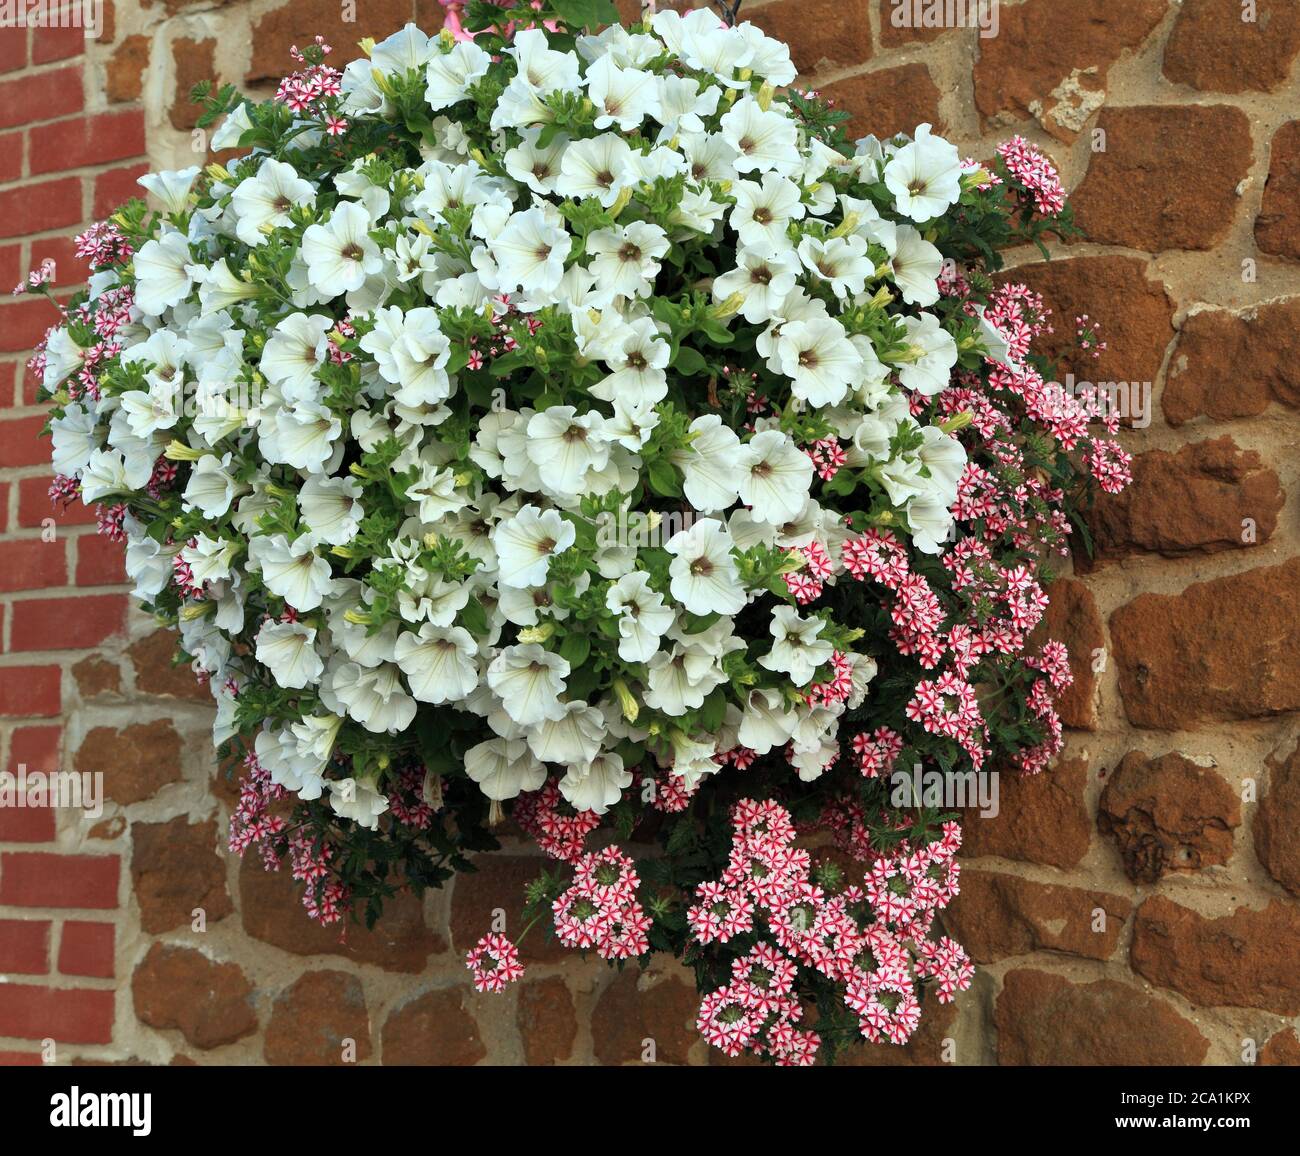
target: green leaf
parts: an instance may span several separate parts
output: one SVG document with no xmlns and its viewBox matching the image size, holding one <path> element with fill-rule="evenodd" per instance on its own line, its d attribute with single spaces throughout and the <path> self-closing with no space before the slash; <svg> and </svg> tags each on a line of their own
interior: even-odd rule
<svg viewBox="0 0 1300 1156">
<path fill-rule="evenodd" d="M 677 370 L 682 376 L 693 376 L 704 372 L 707 368 L 707 363 L 702 355 L 698 351 L 686 346 L 680 346 L 671 363 L 673 368 Z"/>
<path fill-rule="evenodd" d="M 580 633 L 571 633 L 565 636 L 560 648 L 560 655 L 575 668 L 580 667 L 585 663 L 591 652 L 591 641 L 588 635 Z"/>
<path fill-rule="evenodd" d="M 613 24 L 619 22 L 619 14 L 612 0 L 552 0 L 552 6 L 564 24 L 572 28 L 581 27 L 590 27 L 602 24 Z"/>
<path fill-rule="evenodd" d="M 661 497 L 681 497 L 676 468 L 666 458 L 660 457 L 649 463 L 648 476 L 651 489 Z"/>
</svg>

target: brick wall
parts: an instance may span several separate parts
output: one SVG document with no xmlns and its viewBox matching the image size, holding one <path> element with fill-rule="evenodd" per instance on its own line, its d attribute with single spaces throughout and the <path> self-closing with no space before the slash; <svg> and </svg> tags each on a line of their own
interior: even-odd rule
<svg viewBox="0 0 1300 1156">
<path fill-rule="evenodd" d="M 1004 786 L 998 819 L 970 819 L 963 893 L 948 922 L 982 967 L 974 989 L 952 1010 L 933 1010 L 910 1047 L 863 1052 L 862 1063 L 1168 1062 L 1300 1061 L 1300 839 L 1300 533 L 1291 494 L 1300 472 L 1300 120 L 1300 13 L 1294 0 L 1257 0 L 1255 22 L 1242 22 L 1239 0 L 1034 0 L 1001 4 L 998 35 L 893 27 L 890 0 L 748 0 L 744 13 L 790 42 L 805 79 L 851 110 L 858 131 L 891 132 L 928 119 L 977 157 L 1014 131 L 1045 145 L 1060 162 L 1090 237 L 1045 266 L 1033 252 L 1012 254 L 1017 275 L 1045 293 L 1063 328 L 1088 312 L 1110 345 L 1101 360 L 1073 366 L 1081 378 L 1153 383 L 1150 424 L 1125 435 L 1137 458 L 1133 490 L 1097 513 L 1098 560 L 1053 587 L 1052 624 L 1076 654 L 1068 751 L 1054 775 Z M 530 977 L 504 998 L 473 994 L 459 958 L 498 906 L 511 913 L 537 862 L 516 846 L 442 894 L 395 903 L 377 932 L 338 938 L 306 921 L 287 881 L 221 850 L 233 787 L 212 765 L 207 696 L 169 666 L 170 640 L 126 605 L 117 550 L 98 540 L 79 507 L 48 524 L 46 454 L 23 354 L 52 318 L 46 304 L 0 296 L 0 756 L 4 765 L 105 771 L 109 799 L 98 820 L 36 810 L 0 812 L 0 1061 L 34 1063 L 54 1039 L 54 1058 L 174 1062 L 340 1062 L 348 1039 L 356 1062 L 643 1062 L 648 1038 L 659 1061 L 708 1062 L 691 1029 L 694 996 L 673 965 L 619 975 L 529 938 Z M 0 289 L 48 255 L 68 288 L 80 277 L 67 237 L 125 195 L 143 166 L 181 167 L 205 148 L 184 97 L 193 81 L 211 74 L 261 90 L 286 66 L 288 46 L 322 30 L 345 59 L 361 35 L 384 36 L 414 14 L 427 29 L 438 22 L 433 0 L 358 0 L 354 25 L 338 0 L 116 3 L 102 36 L 0 30 Z"/>
</svg>

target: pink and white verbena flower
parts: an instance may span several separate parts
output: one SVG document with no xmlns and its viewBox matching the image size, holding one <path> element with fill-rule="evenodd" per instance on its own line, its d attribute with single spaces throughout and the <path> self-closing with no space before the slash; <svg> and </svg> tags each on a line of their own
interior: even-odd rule
<svg viewBox="0 0 1300 1156">
<path fill-rule="evenodd" d="M 700 978 L 699 1030 L 722 1051 L 796 1066 L 857 1040 L 906 1042 L 931 998 L 946 1002 L 971 983 L 970 962 L 941 926 L 958 884 L 959 831 L 945 804 L 897 795 L 897 771 L 1042 771 L 1062 744 L 1053 698 L 1071 678 L 1065 649 L 1034 634 L 1082 491 L 1123 487 L 1129 466 L 1104 398 L 1066 395 L 1034 344 L 1052 324 L 1040 297 L 1019 283 L 991 278 L 999 251 L 1073 229 L 1053 166 L 1017 139 L 985 170 L 932 132 L 850 142 L 838 114 L 796 89 L 787 49 L 747 22 L 731 29 L 705 10 L 590 33 L 567 30 L 550 2 L 457 10 L 452 30 L 431 38 L 410 25 L 338 70 L 321 39 L 303 47 L 272 101 L 252 105 L 226 89 L 207 101 L 216 147 L 243 150 L 239 161 L 145 178 L 157 209 L 135 200 L 76 241 L 95 272 L 32 360 L 50 403 L 56 500 L 94 503 L 101 531 L 122 543 L 137 598 L 180 633 L 180 650 L 212 688 L 215 743 L 245 767 L 229 845 L 290 867 L 316 920 L 376 915 L 393 886 L 439 886 L 510 819 L 551 864 L 525 892 L 521 924 L 613 962 L 675 952 Z M 528 947 L 524 933 L 486 935 L 466 957 L 478 988 L 497 991 L 520 975 Z M 1076 319 L 1082 352 L 1100 348 L 1087 318 Z"/>
</svg>

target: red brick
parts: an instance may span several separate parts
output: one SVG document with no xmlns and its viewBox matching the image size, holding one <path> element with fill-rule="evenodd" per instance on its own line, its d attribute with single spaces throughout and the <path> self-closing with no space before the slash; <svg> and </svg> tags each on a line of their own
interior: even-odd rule
<svg viewBox="0 0 1300 1156">
<path fill-rule="evenodd" d="M 23 133 L 19 131 L 0 134 L 0 184 L 18 180 L 22 174 L 23 144 Z"/>
<path fill-rule="evenodd" d="M 0 126 L 5 128 L 79 113 L 85 108 L 80 66 L 60 69 L 0 82 Z"/>
<path fill-rule="evenodd" d="M 20 765 L 24 765 L 31 771 L 53 772 L 59 769 L 62 731 L 59 725 L 29 725 L 16 728 L 12 734 L 9 756 L 10 768 L 16 771 Z"/>
<path fill-rule="evenodd" d="M 60 320 L 58 312 L 54 305 L 42 296 L 30 296 L 0 305 L 0 352 L 22 352 L 32 349 L 45 335 L 46 331 Z"/>
<path fill-rule="evenodd" d="M 45 542 L 35 538 L 0 543 L 0 593 L 62 586 L 67 583 L 67 575 L 64 544 L 59 541 Z"/>
<path fill-rule="evenodd" d="M 8 72 L 23 67 L 27 60 L 27 32 L 26 28 L 5 27 L 0 29 L 0 73 Z"/>
<path fill-rule="evenodd" d="M 53 286 L 79 285 L 85 281 L 89 273 L 89 266 L 85 259 L 77 256 L 75 251 L 76 247 L 74 239 L 68 235 L 34 240 L 31 244 L 28 271 L 37 270 L 45 259 L 55 262 L 56 269 Z"/>
<path fill-rule="evenodd" d="M 78 499 L 62 509 L 51 503 L 48 492 L 52 477 L 23 478 L 17 483 L 18 503 L 16 528 L 38 528 L 46 518 L 53 518 L 57 527 L 94 524 L 96 520 L 94 509 Z"/>
<path fill-rule="evenodd" d="M 0 808 L 0 843 L 43 843 L 53 841 L 56 833 L 55 811 L 50 808 L 7 808 Z"/>
<path fill-rule="evenodd" d="M 53 1039 L 62 1043 L 106 1044 L 111 1041 L 115 994 L 110 990 L 53 989 L 31 985 L 0 985 L 0 1034 L 23 1039 Z"/>
<path fill-rule="evenodd" d="M 37 465 L 48 461 L 50 455 L 49 444 L 40 434 L 46 418 L 42 415 L 34 415 L 29 417 L 14 418 L 0 422 L 0 468 Z"/>
<path fill-rule="evenodd" d="M 11 289 L 25 273 L 20 243 L 0 247 L 0 294 L 8 294 Z"/>
<path fill-rule="evenodd" d="M 115 585 L 126 582 L 124 566 L 124 548 L 122 544 L 97 535 L 82 535 L 77 540 L 77 552 L 75 585 L 82 587 Z"/>
<path fill-rule="evenodd" d="M 45 173 L 107 163 L 138 156 L 145 152 L 143 111 L 136 109 L 106 113 L 90 117 L 78 117 L 29 130 L 29 168 L 32 173 Z"/>
<path fill-rule="evenodd" d="M 85 49 L 86 37 L 82 29 L 74 27 L 65 28 L 47 28 L 33 29 L 32 36 L 31 56 L 33 63 L 42 64 L 83 55 Z"/>
<path fill-rule="evenodd" d="M 61 671 L 58 666 L 18 666 L 0 667 L 0 715 L 23 717 L 49 717 L 59 714 L 61 709 Z"/>
<path fill-rule="evenodd" d="M 64 855 L 38 852 L 8 852 L 0 855 L 0 903 L 19 907 L 109 909 L 118 907 L 119 856 Z"/>
<path fill-rule="evenodd" d="M 0 923 L 0 973 L 13 973 L 29 975 L 45 975 L 49 969 L 49 941 L 51 924 L 47 921 L 2 919 Z"/>
<path fill-rule="evenodd" d="M 106 595 L 78 596 L 73 602 L 58 598 L 24 600 L 14 604 L 11 614 L 10 647 L 11 652 L 53 649 L 84 649 L 97 646 L 124 629 L 127 605 L 126 595 Z"/>
<path fill-rule="evenodd" d="M 69 921 L 64 923 L 61 934 L 57 969 L 63 974 L 104 978 L 112 978 L 114 974 L 114 945 L 115 929 L 113 924 L 100 922 Z"/>
<path fill-rule="evenodd" d="M 15 237 L 67 227 L 82 222 L 82 183 L 79 177 L 67 177 L 0 191 L 0 237 Z"/>
<path fill-rule="evenodd" d="M 96 219 L 108 218 L 122 203 L 136 197 L 144 197 L 144 191 L 137 183 L 137 178 L 149 172 L 149 165 L 142 163 L 105 171 L 96 175 L 93 198 L 93 214 Z"/>
<path fill-rule="evenodd" d="M 38 1052 L 9 1051 L 0 1051 L 0 1066 L 39 1066 L 43 1061 Z"/>
</svg>

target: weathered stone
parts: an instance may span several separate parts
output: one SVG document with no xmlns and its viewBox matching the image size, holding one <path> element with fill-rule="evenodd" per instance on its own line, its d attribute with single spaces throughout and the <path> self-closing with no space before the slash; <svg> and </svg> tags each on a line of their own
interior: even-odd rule
<svg viewBox="0 0 1300 1156">
<path fill-rule="evenodd" d="M 1241 823 L 1240 797 L 1223 777 L 1173 751 L 1152 760 L 1138 750 L 1127 753 L 1105 784 L 1099 801 L 1098 830 L 1114 839 L 1126 873 L 1134 881 L 1155 882 L 1168 872 L 1197 870 L 1227 863 L 1233 852 L 1233 832 Z"/>
<path fill-rule="evenodd" d="M 1122 896 L 1091 890 L 1039 883 L 1016 876 L 967 868 L 961 875 L 961 893 L 945 912 L 945 924 L 976 963 L 988 963 L 1041 950 L 1049 950 L 1101 960 L 1113 956 L 1121 930 L 1132 912 L 1132 903 Z"/>
<path fill-rule="evenodd" d="M 145 694 L 177 697 L 208 704 L 212 702 L 211 690 L 198 682 L 188 663 L 174 661 L 177 654 L 177 636 L 173 630 L 160 629 L 132 644 L 126 652 L 134 667 L 136 688 Z"/>
<path fill-rule="evenodd" d="M 1074 0 L 1066 5 L 1054 0 L 1029 0 L 1021 5 L 1000 5 L 998 35 L 979 40 L 979 57 L 974 69 L 975 105 L 986 122 L 1000 123 L 1033 115 L 1046 130 L 1064 141 L 1074 140 L 1103 99 L 1108 70 L 1125 50 L 1139 47 L 1168 10 L 1166 0 L 1135 0 L 1118 6 L 1109 0 Z"/>
<path fill-rule="evenodd" d="M 180 130 L 189 130 L 194 128 L 203 111 L 202 106 L 191 101 L 191 91 L 200 81 L 218 81 L 215 59 L 216 39 L 195 40 L 180 36 L 172 42 L 174 94 L 168 116 L 173 127 Z"/>
<path fill-rule="evenodd" d="M 1162 409 L 1169 424 L 1180 425 L 1202 414 L 1221 421 L 1263 414 L 1271 400 L 1292 408 L 1300 408 L 1300 297 L 1293 297 L 1237 312 L 1210 308 L 1200 309 L 1186 316 L 1171 360 L 1162 397 Z"/>
<path fill-rule="evenodd" d="M 488 930 L 497 911 L 504 911 L 507 921 L 517 919 L 524 902 L 524 888 L 547 868 L 547 860 L 506 854 L 477 855 L 473 861 L 477 871 L 456 875 L 451 898 L 450 925 L 453 947 L 459 952 L 469 951 Z M 529 938 L 529 957 L 538 962 L 552 962 L 568 958 L 572 954 L 551 934 L 537 934 L 550 929 L 539 927 Z"/>
<path fill-rule="evenodd" d="M 997 1031 L 997 1056 L 1000 1064 L 1041 1066 L 1192 1065 L 1202 1064 L 1210 1044 L 1193 1025 L 1165 1002 L 1112 979 L 1079 985 L 1059 976 L 1030 968 L 1008 971 L 995 1007 L 994 1020 Z"/>
<path fill-rule="evenodd" d="M 1289 1028 L 1275 1034 L 1258 1053 L 1257 1063 L 1264 1066 L 1300 1066 L 1300 1037 L 1294 1028 Z"/>
<path fill-rule="evenodd" d="M 474 1019 L 464 1006 L 464 988 L 435 990 L 410 1000 L 392 1012 L 384 1025 L 382 1036 L 382 1061 L 386 1065 L 469 1066 L 477 1063 L 487 1055 Z"/>
<path fill-rule="evenodd" d="M 1288 1017 L 1300 1014 L 1300 969 L 1295 966 L 1300 954 L 1300 907 L 1275 898 L 1263 911 L 1240 906 L 1232 915 L 1209 919 L 1158 894 L 1146 900 L 1136 914 L 1129 960 L 1134 970 L 1151 982 L 1178 992 L 1192 1003 L 1201 1007 L 1224 1006 L 1258 1008 Z"/>
<path fill-rule="evenodd" d="M 1183 0 L 1164 53 L 1163 72 L 1168 80 L 1204 91 L 1231 93 L 1275 90 L 1287 81 L 1292 63 L 1300 49 L 1300 25 L 1294 0 L 1254 0 L 1249 19 L 1245 5 L 1214 0 Z"/>
<path fill-rule="evenodd" d="M 102 695 L 119 693 L 121 688 L 121 673 L 117 666 L 101 656 L 92 654 L 83 659 L 72 667 L 72 672 L 79 691 L 83 698 L 89 699 Z"/>
<path fill-rule="evenodd" d="M 369 1017 L 362 985 L 356 977 L 340 971 L 322 970 L 306 972 L 275 999 L 264 1039 L 263 1055 L 267 1063 L 300 1066 L 330 1066 L 365 1061 L 372 1053 Z"/>
<path fill-rule="evenodd" d="M 1087 586 L 1077 580 L 1062 578 L 1048 586 L 1049 604 L 1042 621 L 1032 637 L 1037 645 L 1053 639 L 1067 646 L 1073 683 L 1056 697 L 1055 705 L 1064 725 L 1078 729 L 1094 730 L 1096 726 L 1096 689 L 1098 676 L 1094 669 L 1095 653 L 1105 647 L 1104 629 L 1095 599 Z"/>
<path fill-rule="evenodd" d="M 1206 250 L 1214 248 L 1228 234 L 1240 204 L 1239 184 L 1248 176 L 1252 158 L 1250 127 L 1246 114 L 1233 106 L 1185 106 L 1105 107 L 1097 124 L 1105 134 L 1105 150 L 1094 153 L 1085 179 L 1072 197 L 1078 220 L 1090 240 L 1154 252 L 1173 249 Z M 1208 142 L 1213 142 L 1213 164 L 1206 164 Z"/>
<path fill-rule="evenodd" d="M 162 823 L 133 823 L 131 827 L 133 888 L 140 911 L 141 928 L 147 933 L 156 934 L 193 923 L 195 909 L 201 908 L 208 924 L 228 916 L 233 908 L 227 888 L 224 860 L 217 854 L 217 828 L 214 820 L 192 824 L 183 815 Z"/>
<path fill-rule="evenodd" d="M 913 63 L 898 67 L 863 73 L 837 81 L 820 89 L 823 97 L 852 114 L 845 127 L 851 139 L 873 134 L 884 139 L 901 132 L 912 133 L 920 123 L 932 123 L 936 133 L 944 131 L 939 109 L 940 92 L 924 63 Z"/>
<path fill-rule="evenodd" d="M 1255 238 L 1260 249 L 1264 252 L 1300 261 L 1300 220 L 1295 208 L 1300 202 L 1300 119 L 1283 124 L 1274 135 L 1270 148 L 1270 165 L 1259 214 L 1255 223 Z"/>
<path fill-rule="evenodd" d="M 564 980 L 557 976 L 523 983 L 518 992 L 517 1023 L 524 1049 L 525 1061 L 529 1066 L 554 1065 L 570 1057 L 578 1026 L 572 997 Z"/>
<path fill-rule="evenodd" d="M 328 62 L 338 69 L 363 54 L 357 43 L 364 34 L 379 42 L 412 19 L 411 0 L 369 0 L 365 7 L 364 26 L 356 20 L 356 11 L 333 0 L 296 0 L 265 12 L 254 24 L 251 37 L 252 57 L 245 78 L 249 83 L 280 79 L 292 66 L 290 47 L 310 44 L 316 35 L 321 35 L 334 49 Z M 441 27 L 443 7 L 421 2 L 418 23 L 422 31 L 432 35 Z"/>
<path fill-rule="evenodd" d="M 1002 774 L 999 779 L 999 815 L 986 819 L 968 811 L 963 820 L 963 858 L 997 856 L 1018 861 L 1038 863 L 1065 869 L 1076 866 L 1088 852 L 1092 823 L 1085 801 L 1088 766 L 1086 761 L 1068 758 L 1049 770 L 1033 776 Z"/>
<path fill-rule="evenodd" d="M 248 855 L 241 865 L 239 879 L 241 918 L 246 934 L 297 955 L 327 954 L 378 966 L 390 971 L 416 973 L 424 970 L 429 954 L 446 950 L 446 944 L 424 924 L 422 901 L 408 891 L 385 900 L 383 912 L 372 930 L 352 920 L 326 927 L 311 920 L 302 908 L 301 895 L 303 886 L 292 879 L 286 867 L 274 872 L 266 871 L 254 855 Z"/>
<path fill-rule="evenodd" d="M 1148 277 L 1146 262 L 1136 258 L 1116 255 L 1048 261 L 1018 266 L 998 275 L 1002 283 L 1024 283 L 1043 296 L 1044 308 L 1051 312 L 1052 332 L 1035 341 L 1035 349 L 1058 365 L 1063 386 L 1077 389 L 1087 383 L 1111 389 L 1126 403 L 1121 410 L 1122 417 L 1149 421 L 1153 382 L 1157 380 L 1169 344 L 1175 334 L 1173 324 L 1174 304 L 1161 281 Z M 1098 358 L 1075 349 L 1075 318 L 1086 314 L 1107 345 Z"/>
<path fill-rule="evenodd" d="M 1300 745 L 1284 763 L 1271 760 L 1267 791 L 1259 801 L 1253 824 L 1254 846 L 1260 862 L 1274 879 L 1293 894 L 1300 895 L 1300 821 Z"/>
<path fill-rule="evenodd" d="M 865 63 L 873 55 L 870 24 L 864 15 L 859 19 L 845 19 L 839 0 L 780 0 L 753 11 L 751 20 L 768 34 L 790 45 L 792 62 L 804 78 L 822 71 Z"/>
<path fill-rule="evenodd" d="M 96 727 L 87 734 L 75 756 L 75 770 L 84 773 L 102 773 L 106 797 L 126 806 L 150 798 L 165 786 L 181 780 L 181 739 L 168 719 L 158 719 L 148 723 L 132 724 L 120 730 L 109 727 Z"/>
<path fill-rule="evenodd" d="M 1229 435 L 1183 446 L 1176 453 L 1154 450 L 1135 455 L 1132 466 L 1133 482 L 1126 490 L 1094 505 L 1087 515 L 1097 561 L 1143 552 L 1158 553 L 1167 558 L 1245 548 L 1268 540 L 1275 530 L 1284 498 L 1277 472 L 1266 467 L 1258 452 L 1240 449 Z"/>
<path fill-rule="evenodd" d="M 592 1014 L 591 1027 L 596 1058 L 603 1064 L 646 1063 L 647 1049 L 652 1045 L 654 1062 L 680 1065 L 687 1062 L 689 1048 L 699 1038 L 694 1026 L 700 1000 L 693 988 L 673 977 L 640 972 L 636 967 L 629 967 L 619 974 L 602 993 Z"/>
<path fill-rule="evenodd" d="M 1268 717 L 1300 709 L 1300 621 L 1294 610 L 1300 591 L 1300 558 L 1189 586 L 1177 595 L 1143 594 L 1111 615 L 1110 631 L 1119 673 L 1119 686 L 1127 718 L 1136 726 L 1164 730 L 1188 729 L 1205 722 Z"/>
<path fill-rule="evenodd" d="M 148 66 L 151 38 L 144 34 L 127 35 L 120 44 L 115 47 L 105 63 L 106 94 L 109 101 L 114 103 L 139 100 L 142 93 L 144 69 Z"/>
<path fill-rule="evenodd" d="M 880 12 L 880 37 L 882 46 L 888 48 L 914 42 L 928 42 L 953 29 L 937 18 L 943 13 L 943 7 L 923 2 L 919 7 L 911 0 L 878 0 Z"/>
<path fill-rule="evenodd" d="M 205 1050 L 228 1044 L 255 1032 L 258 1026 L 253 1004 L 253 988 L 238 964 L 214 962 L 198 950 L 154 942 L 132 976 L 132 993 L 136 1017 L 149 1026 L 161 1030 L 178 1029 L 190 1045 Z"/>
</svg>

